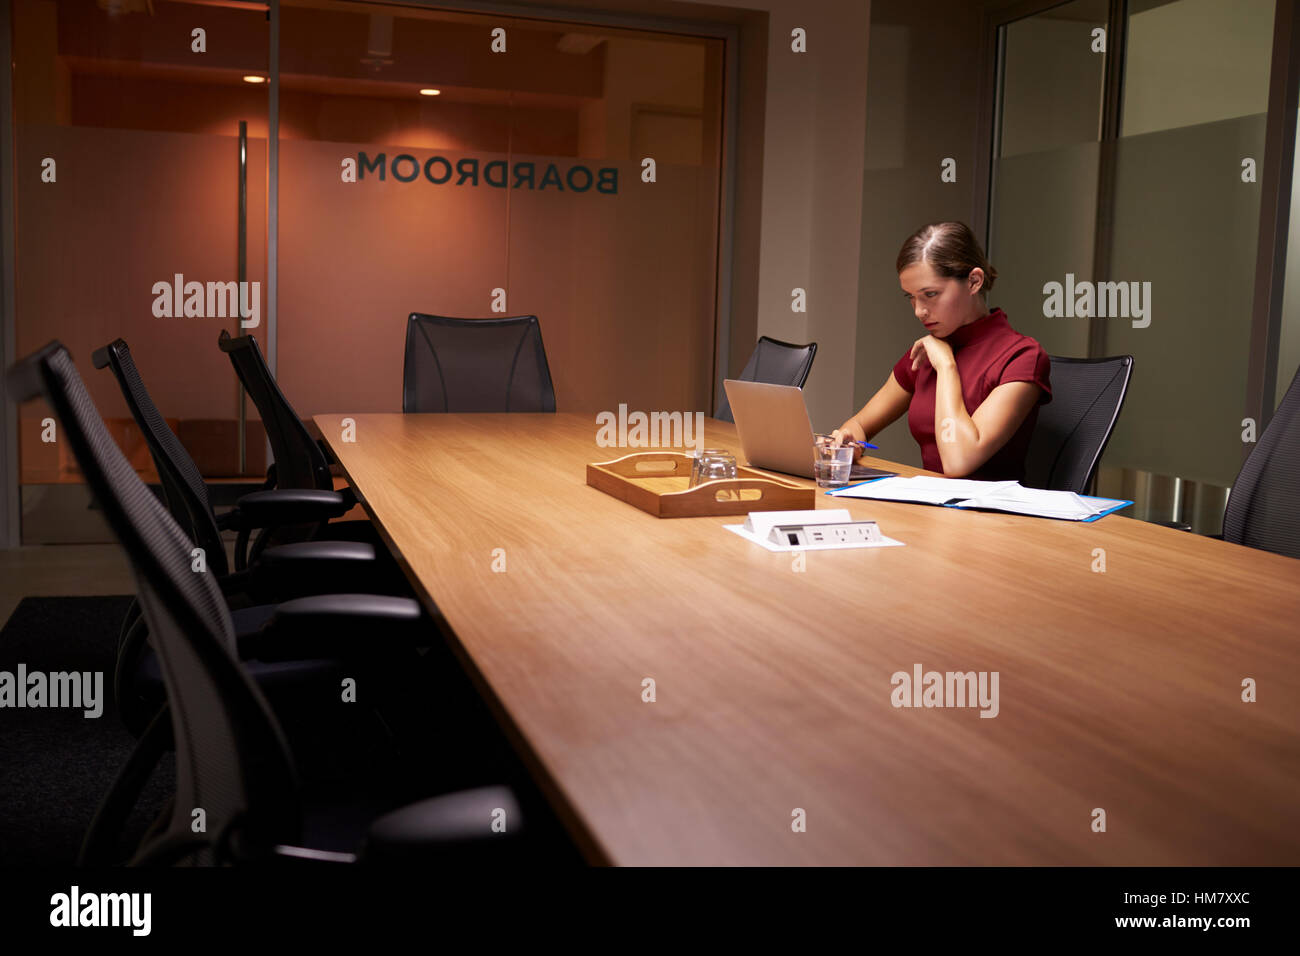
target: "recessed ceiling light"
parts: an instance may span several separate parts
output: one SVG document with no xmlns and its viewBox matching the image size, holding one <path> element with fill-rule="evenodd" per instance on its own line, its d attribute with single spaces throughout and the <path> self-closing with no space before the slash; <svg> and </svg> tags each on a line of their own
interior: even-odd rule
<svg viewBox="0 0 1300 956">
<path fill-rule="evenodd" d="M 255 84 L 266 82 L 266 78 L 258 75 L 247 75 L 243 77 L 244 82 Z"/>
<path fill-rule="evenodd" d="M 441 94 L 441 89 L 425 88 L 419 91 L 421 95 L 428 96 L 436 96 Z"/>
</svg>

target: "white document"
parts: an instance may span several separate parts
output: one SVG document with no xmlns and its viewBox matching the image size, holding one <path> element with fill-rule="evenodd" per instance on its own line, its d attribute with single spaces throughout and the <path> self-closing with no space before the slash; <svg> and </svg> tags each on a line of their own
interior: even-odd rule
<svg viewBox="0 0 1300 956">
<path fill-rule="evenodd" d="M 1019 485 L 1017 481 L 986 481 L 918 476 L 909 478 L 894 476 L 831 491 L 830 496 L 936 504 L 943 504 L 954 499 L 961 500 L 973 497 L 1006 487 Z"/>
<path fill-rule="evenodd" d="M 1085 521 L 1131 501 L 1080 496 L 1072 492 L 1025 488 L 1017 481 L 985 481 L 918 476 L 910 478 L 898 477 L 881 479 L 829 492 L 832 496 L 942 505 L 949 503 L 954 507 L 965 509 L 983 509 L 1064 520 Z"/>
<path fill-rule="evenodd" d="M 1120 500 L 1082 497 L 1072 492 L 1025 488 L 1016 483 L 1012 487 L 996 489 L 963 501 L 954 506 L 960 508 L 984 508 L 1006 512 L 1071 520 L 1085 520 L 1124 503 Z"/>
</svg>

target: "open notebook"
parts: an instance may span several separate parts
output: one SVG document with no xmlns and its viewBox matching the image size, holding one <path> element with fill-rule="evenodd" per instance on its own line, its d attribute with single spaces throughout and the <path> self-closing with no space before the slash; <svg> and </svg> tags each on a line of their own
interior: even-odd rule
<svg viewBox="0 0 1300 956">
<path fill-rule="evenodd" d="M 866 482 L 827 492 L 833 496 L 941 505 L 966 509 L 999 511 L 1056 519 L 1089 522 L 1132 504 L 1131 501 L 1082 496 L 1066 491 L 1050 491 L 1023 487 L 1016 481 L 984 481 L 920 476 L 909 478 L 895 476 Z"/>
</svg>

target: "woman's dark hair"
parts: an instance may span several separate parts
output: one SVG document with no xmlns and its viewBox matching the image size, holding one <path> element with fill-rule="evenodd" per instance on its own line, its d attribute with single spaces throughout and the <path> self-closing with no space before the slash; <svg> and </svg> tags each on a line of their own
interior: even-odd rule
<svg viewBox="0 0 1300 956">
<path fill-rule="evenodd" d="M 989 262 L 970 228 L 962 222 L 939 222 L 924 226 L 905 241 L 897 257 L 896 270 L 899 274 L 906 268 L 920 262 L 928 263 L 938 275 L 949 278 L 964 279 L 977 267 L 983 271 L 984 279 L 981 289 L 982 294 L 991 291 L 998 272 Z"/>
</svg>

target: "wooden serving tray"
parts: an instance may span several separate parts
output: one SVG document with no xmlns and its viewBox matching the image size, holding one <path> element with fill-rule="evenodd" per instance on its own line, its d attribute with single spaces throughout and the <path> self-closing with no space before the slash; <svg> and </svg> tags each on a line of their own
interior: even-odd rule
<svg viewBox="0 0 1300 956">
<path fill-rule="evenodd" d="M 588 464 L 586 470 L 587 484 L 660 518 L 706 516 L 743 515 L 753 511 L 792 510 L 812 510 L 815 506 L 816 489 L 781 480 L 742 466 L 737 466 L 737 478 L 708 481 L 693 488 L 689 487 L 692 458 L 684 454 L 669 452 L 632 453 L 612 461 Z"/>
</svg>

